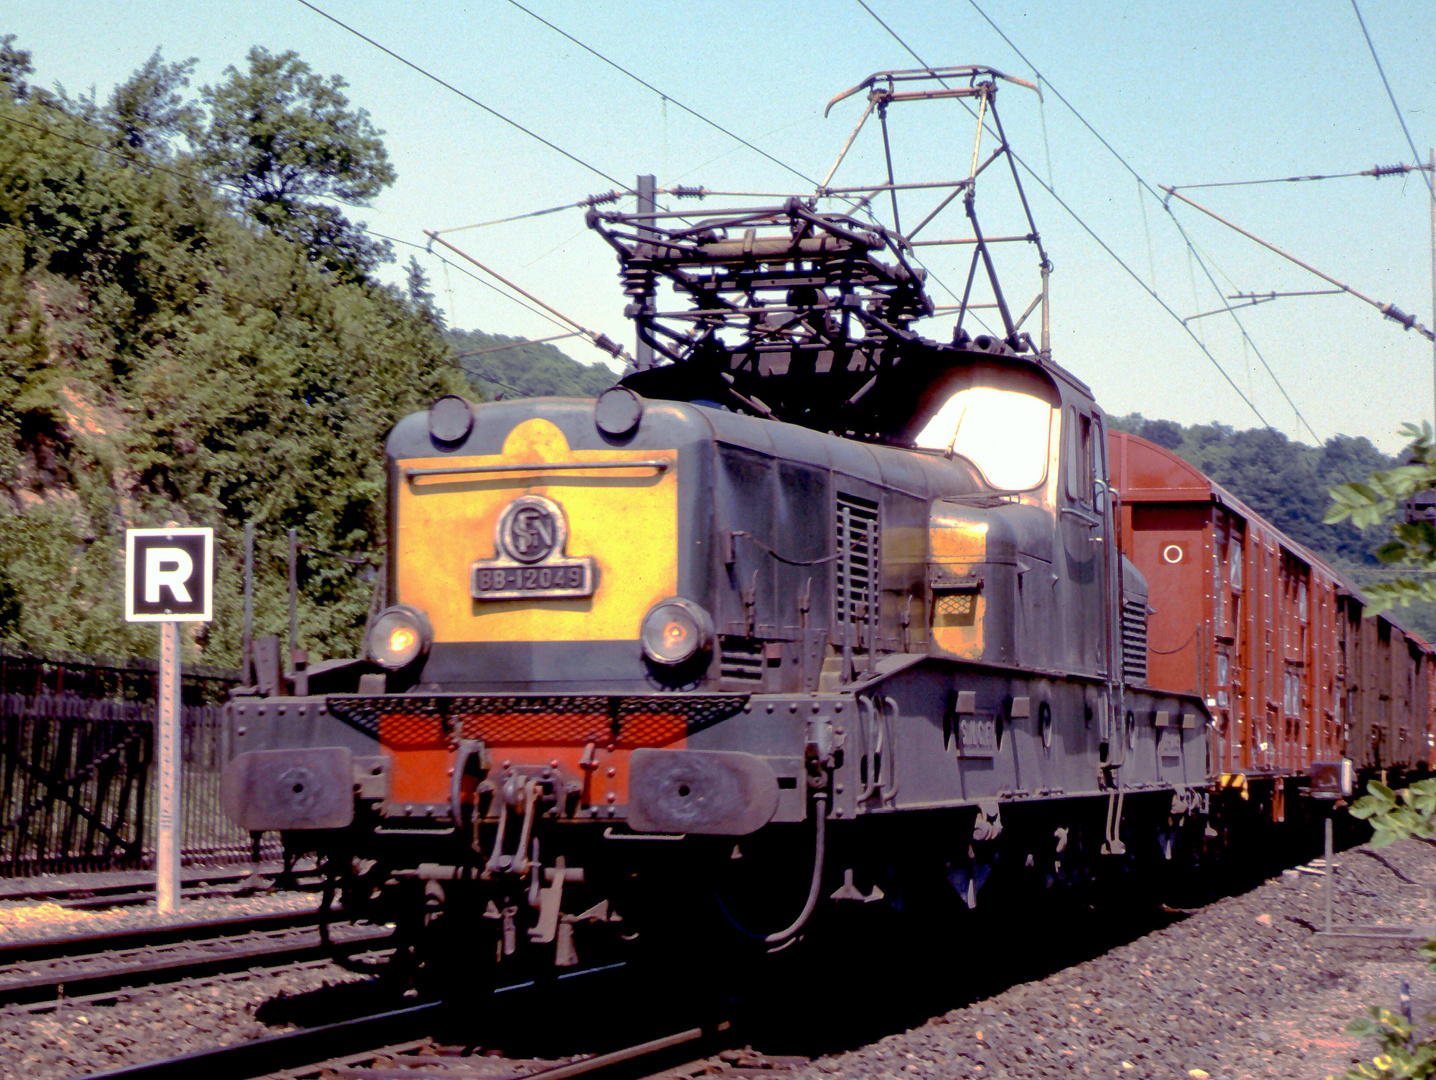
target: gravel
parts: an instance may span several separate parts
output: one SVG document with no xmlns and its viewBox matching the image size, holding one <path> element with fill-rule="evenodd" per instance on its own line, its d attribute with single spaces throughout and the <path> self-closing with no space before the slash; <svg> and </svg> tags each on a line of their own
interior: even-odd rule
<svg viewBox="0 0 1436 1080">
<path fill-rule="evenodd" d="M 0 1076 L 44 1080 L 78 1076 L 291 1030 L 340 1018 L 335 1011 L 380 1009 L 373 981 L 326 962 L 268 974 L 254 972 L 189 986 L 144 988 L 112 1003 L 65 1003 L 48 1012 L 30 1013 L 16 1009 L 0 1010 Z M 313 909 L 318 905 L 313 892 L 278 892 L 231 898 L 184 900 L 178 912 L 161 916 L 153 905 L 74 912 L 48 902 L 0 901 L 0 944 L 15 941 Z"/>
<path fill-rule="evenodd" d="M 820 1058 L 798 1075 L 823 1078 L 930 1077 L 1186 1077 L 1194 1080 L 1309 1079 L 1339 1074 L 1358 1060 L 1369 1060 L 1377 1049 L 1343 1033 L 1347 1022 L 1373 1004 L 1397 1008 L 1400 981 L 1409 983 L 1414 1017 L 1436 1009 L 1436 976 L 1429 974 L 1414 944 L 1332 941 L 1316 934 L 1325 924 L 1319 876 L 1293 871 L 1243 894 L 1207 906 L 1180 921 L 1037 981 L 1017 985 L 857 1050 Z M 1434 936 L 1431 889 L 1436 883 L 1436 850 L 1415 840 L 1377 851 L 1362 847 L 1338 855 L 1332 929 L 1397 925 Z"/>
<path fill-rule="evenodd" d="M 1397 1008 L 1400 982 L 1408 982 L 1416 1017 L 1436 1009 L 1436 983 L 1413 944 L 1325 940 L 1319 875 L 1290 872 L 1241 895 L 1224 899 L 1160 929 L 1035 981 L 1019 983 L 848 1052 L 820 1056 L 797 1074 L 809 1078 L 912 1078 L 1185 1077 L 1193 1080 L 1308 1079 L 1329 1076 L 1377 1052 L 1342 1031 L 1346 1023 L 1374 1003 Z M 306 1026 L 398 1004 L 390 987 L 329 964 L 317 964 L 277 974 L 257 974 L 189 987 L 138 991 L 116 1004 L 64 1004 L 47 1013 L 0 1012 L 0 1075 L 39 1080 L 69 1077 Z M 1360 847 L 1339 855 L 1333 924 L 1336 930 L 1375 925 L 1396 926 L 1434 935 L 1432 889 L 1436 884 L 1436 848 L 1408 840 L 1379 852 Z M 159 923 L 154 907 L 45 918 L 43 904 L 0 903 L 0 940 Z M 277 892 L 243 898 L 185 901 L 180 917 L 194 920 L 313 907 L 314 894 Z M 801 990 L 808 997 L 882 998 L 883 978 L 854 966 L 850 980 Z M 942 970 L 930 976 L 960 981 L 963 972 Z M 1062 934 L 1060 919 L 1043 933 Z"/>
<path fill-rule="evenodd" d="M 295 892 L 258 893 L 247 897 L 185 900 L 174 913 L 159 915 L 153 902 L 143 905 L 93 910 L 75 910 L 50 901 L 0 901 L 0 948 L 12 942 L 66 937 L 79 934 L 110 933 L 150 927 L 202 922 L 225 917 L 274 914 L 316 910 L 317 900 L 313 893 Z"/>
</svg>

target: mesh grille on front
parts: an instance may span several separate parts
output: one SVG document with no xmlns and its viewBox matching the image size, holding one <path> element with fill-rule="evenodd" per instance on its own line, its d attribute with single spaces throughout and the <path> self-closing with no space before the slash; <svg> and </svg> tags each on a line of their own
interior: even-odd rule
<svg viewBox="0 0 1436 1080">
<path fill-rule="evenodd" d="M 960 617 L 972 615 L 975 607 L 976 597 L 975 593 L 938 593 L 936 601 L 936 611 L 938 615 Z"/>
<path fill-rule="evenodd" d="M 737 714 L 749 698 L 743 694 L 720 695 L 610 697 L 606 696 L 478 695 L 400 695 L 380 697 L 332 696 L 326 700 L 330 713 L 373 738 L 391 746 L 417 746 L 445 738 L 448 729 L 456 736 L 496 744 L 512 743 L 577 744 L 617 741 L 632 745 L 664 745 Z"/>
<path fill-rule="evenodd" d="M 436 716 L 397 711 L 383 714 L 378 720 L 378 736 L 381 742 L 394 748 L 415 748 L 440 744 L 447 742 L 442 720 Z"/>
</svg>

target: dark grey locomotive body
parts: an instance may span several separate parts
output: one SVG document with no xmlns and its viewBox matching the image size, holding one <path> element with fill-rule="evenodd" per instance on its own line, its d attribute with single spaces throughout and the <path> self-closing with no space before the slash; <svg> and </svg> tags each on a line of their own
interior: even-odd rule
<svg viewBox="0 0 1436 1080">
<path fill-rule="evenodd" d="M 742 880 L 775 883 L 812 859 L 814 895 L 899 897 L 909 870 L 893 858 L 920 836 L 931 866 L 970 905 L 1000 864 L 1045 867 L 1049 882 L 1099 856 L 1169 858 L 1183 825 L 1198 821 L 1207 771 L 1204 709 L 1199 701 L 1145 687 L 1145 583 L 1117 553 L 1100 414 L 1084 387 L 1058 369 L 1031 359 L 971 354 L 926 408 L 930 422 L 951 399 L 1013 415 L 985 427 L 962 409 L 934 450 L 859 442 L 705 405 L 646 400 L 620 387 L 598 402 L 549 399 L 475 406 L 449 399 L 398 424 L 388 443 L 392 502 L 388 610 L 374 623 L 369 659 L 325 665 L 231 703 L 227 806 L 245 827 L 282 830 L 328 854 L 350 906 L 422 910 L 416 888 L 437 883 L 470 912 L 508 911 L 493 930 L 516 953 L 526 941 L 573 958 L 572 926 L 650 904 L 681 861 L 722 892 L 734 841 L 750 845 Z M 957 452 L 964 424 L 1012 445 Z"/>
</svg>

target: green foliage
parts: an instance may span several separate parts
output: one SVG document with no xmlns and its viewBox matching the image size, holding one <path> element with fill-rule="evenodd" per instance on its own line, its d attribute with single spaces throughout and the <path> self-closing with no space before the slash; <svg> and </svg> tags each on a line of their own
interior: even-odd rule
<svg viewBox="0 0 1436 1080">
<path fill-rule="evenodd" d="M 1436 777 L 1414 783 L 1408 788 L 1395 792 L 1384 784 L 1373 780 L 1368 783 L 1368 793 L 1353 804 L 1350 811 L 1353 817 L 1370 822 L 1374 831 L 1373 846 L 1384 847 L 1402 838 L 1415 837 L 1429 839 L 1436 838 Z"/>
<path fill-rule="evenodd" d="M 114 117 L 85 108 L 79 115 L 0 93 L 0 441 L 0 642 L 20 649 L 115 655 L 153 654 L 154 629 L 127 625 L 120 612 L 124 528 L 176 522 L 216 527 L 216 622 L 192 630 L 191 659 L 235 667 L 241 632 L 241 536 L 246 520 L 258 527 L 256 633 L 284 633 L 287 626 L 285 529 L 293 527 L 311 548 L 379 561 L 385 544 L 383 438 L 394 420 L 463 385 L 432 319 L 398 290 L 331 272 L 307 250 L 257 229 L 177 171 L 150 169 L 144 144 L 119 155 L 95 150 L 117 142 Z M 300 632 L 303 644 L 320 655 L 352 655 L 368 605 L 374 575 L 316 553 L 301 562 Z M 131 114 L 142 143 L 165 134 L 185 68 L 153 59 L 131 84 L 148 81 Z"/>
<path fill-rule="evenodd" d="M 171 142 L 197 126 L 202 117 L 200 110 L 182 96 L 181 89 L 189 86 L 189 78 L 198 62 L 197 57 L 171 64 L 163 63 L 160 50 L 156 49 L 147 62 L 113 92 L 102 114 L 103 122 L 114 131 L 121 145 L 154 157 L 170 156 Z"/>
<path fill-rule="evenodd" d="M 14 48 L 15 34 L 0 35 L 0 96 L 7 96 L 15 100 L 23 100 L 28 96 L 29 88 L 27 76 L 34 74 L 30 51 Z"/>
<path fill-rule="evenodd" d="M 411 255 L 406 268 L 406 277 L 407 297 L 410 304 L 427 318 L 435 328 L 441 331 L 445 329 L 445 319 L 443 313 L 436 304 L 434 295 L 430 289 L 427 275 L 415 257 Z"/>
<path fill-rule="evenodd" d="M 197 165 L 207 178 L 236 189 L 240 206 L 265 227 L 302 247 L 321 267 L 353 279 L 361 278 L 393 257 L 389 243 L 372 239 L 335 208 L 315 200 L 331 199 L 364 205 L 397 178 L 380 137 L 365 109 L 350 109 L 343 77 L 318 75 L 291 50 L 275 56 L 257 45 L 249 51 L 247 71 L 228 66 L 224 83 L 203 87 L 199 93 L 208 111 L 205 123 L 189 125 Z"/>
<path fill-rule="evenodd" d="M 1374 538 L 1353 524 L 1334 529 L 1323 522 L 1329 488 L 1393 464 L 1367 440 L 1337 435 L 1318 448 L 1296 443 L 1273 429 L 1235 430 L 1222 424 L 1196 425 L 1185 428 L 1170 421 L 1144 419 L 1139 413 L 1110 419 L 1112 427 L 1136 434 L 1169 449 L 1241 499 L 1297 542 L 1345 569 L 1376 564 Z"/>
<path fill-rule="evenodd" d="M 1332 501 L 1325 518 L 1329 523 L 1350 520 L 1358 525 L 1374 525 L 1392 518 L 1417 493 L 1436 489 L 1436 448 L 1430 423 L 1404 425 L 1401 434 L 1411 440 L 1404 464 L 1372 473 L 1367 482 L 1350 482 L 1331 489 Z M 1436 527 L 1429 521 L 1399 522 L 1390 527 L 1395 538 L 1377 548 L 1376 556 L 1384 563 L 1400 565 L 1429 575 L 1436 574 Z M 1369 587 L 1375 610 L 1436 601 L 1436 576 L 1398 578 Z"/>
<path fill-rule="evenodd" d="M 1372 1006 L 1368 1016 L 1355 1019 L 1346 1026 L 1346 1033 L 1363 1038 L 1376 1038 L 1380 1049 L 1371 1059 L 1370 1064 L 1363 1063 L 1346 1071 L 1344 1077 L 1348 1080 L 1370 1080 L 1376 1078 L 1426 1078 L 1436 1076 L 1436 1042 L 1414 1039 L 1414 1025 L 1393 1010 Z"/>
<path fill-rule="evenodd" d="M 444 336 L 455 351 L 457 361 L 473 386 L 484 391 L 487 396 L 561 396 L 594 397 L 615 383 L 619 376 L 603 362 L 581 365 L 550 344 L 529 344 L 520 339 L 474 331 L 448 330 Z"/>
</svg>

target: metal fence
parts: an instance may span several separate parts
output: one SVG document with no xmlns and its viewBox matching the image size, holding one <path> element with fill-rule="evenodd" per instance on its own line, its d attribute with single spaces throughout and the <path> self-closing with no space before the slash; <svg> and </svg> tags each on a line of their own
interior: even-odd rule
<svg viewBox="0 0 1436 1080">
<path fill-rule="evenodd" d="M 0 877 L 152 867 L 154 855 L 155 773 L 153 761 L 158 670 L 155 662 L 139 660 L 117 663 L 81 658 L 39 657 L 0 651 Z M 252 853 L 251 837 L 227 820 L 220 806 L 219 778 L 223 759 L 220 707 L 237 673 L 200 667 L 184 673 L 182 696 L 182 789 L 181 846 L 186 864 L 203 864 L 247 859 Z M 278 837 L 266 835 L 259 854 L 269 859 L 280 854 Z"/>
</svg>

